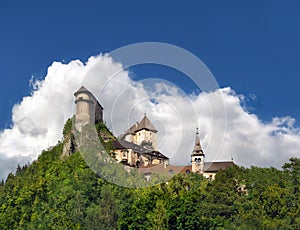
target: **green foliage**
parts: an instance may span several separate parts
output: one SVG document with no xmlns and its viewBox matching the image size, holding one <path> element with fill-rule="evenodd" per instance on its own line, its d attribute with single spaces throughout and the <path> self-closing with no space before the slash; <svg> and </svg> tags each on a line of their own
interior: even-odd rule
<svg viewBox="0 0 300 230">
<path fill-rule="evenodd" d="M 162 229 L 297 229 L 300 225 L 299 189 L 300 177 L 300 159 L 292 158 L 283 167 L 283 171 L 272 168 L 260 168 L 256 167 L 246 168 L 236 166 L 219 172 L 214 181 L 210 181 L 197 174 L 192 173 L 188 175 L 182 174 L 177 175 L 167 182 L 151 187 L 132 189 L 121 187 L 105 181 L 91 170 L 87 165 L 81 154 L 77 152 L 64 159 L 60 158 L 64 145 L 61 143 L 49 150 L 43 152 L 38 159 L 28 166 L 18 166 L 15 174 L 9 174 L 5 182 L 0 183 L 0 229 Z M 117 168 L 102 166 L 101 173 L 114 173 L 119 180 L 124 180 L 127 184 L 137 183 L 128 179 L 130 174 Z M 113 140 L 113 136 L 103 123 L 98 125 L 96 129 L 103 143 L 109 143 Z M 245 184 L 248 190 L 248 196 L 236 192 L 239 184 Z M 64 130 L 64 136 L 70 132 L 70 121 L 68 121 Z M 103 147 L 108 151 L 111 150 L 111 146 L 107 144 Z M 145 185 L 145 181 L 141 177 L 140 185 Z M 108 139 L 103 140 L 103 134 Z"/>
<path fill-rule="evenodd" d="M 69 134 L 70 134 L 73 128 L 73 120 L 76 118 L 71 118 L 69 119 L 68 119 L 64 126 L 63 131 L 63 136 L 65 137 Z"/>
</svg>

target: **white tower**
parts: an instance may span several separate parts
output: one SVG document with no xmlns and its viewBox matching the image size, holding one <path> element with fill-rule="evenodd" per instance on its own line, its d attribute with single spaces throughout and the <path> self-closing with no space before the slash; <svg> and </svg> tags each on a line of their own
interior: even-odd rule
<svg viewBox="0 0 300 230">
<path fill-rule="evenodd" d="M 192 168 L 192 172 L 195 172 L 203 174 L 204 168 L 205 161 L 204 163 L 204 161 L 205 155 L 203 151 L 201 146 L 199 132 L 197 127 L 196 132 L 196 137 L 194 149 L 192 155 L 191 153 Z"/>
<path fill-rule="evenodd" d="M 157 151 L 157 130 L 148 118 L 146 114 L 145 113 L 143 118 L 138 124 L 135 131 L 135 140 L 134 142 L 139 145 L 143 145 L 153 147 L 153 150 Z"/>
</svg>

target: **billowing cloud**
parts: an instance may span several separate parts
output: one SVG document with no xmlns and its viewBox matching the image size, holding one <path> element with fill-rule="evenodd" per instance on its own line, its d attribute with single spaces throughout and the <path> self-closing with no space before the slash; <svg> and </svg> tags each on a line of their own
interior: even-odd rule
<svg viewBox="0 0 300 230">
<path fill-rule="evenodd" d="M 245 166 L 255 165 L 279 167 L 291 157 L 296 156 L 300 157 L 300 128 L 295 126 L 295 121 L 292 117 L 275 118 L 270 122 L 265 122 L 261 120 L 254 114 L 249 113 L 245 106 L 245 97 L 237 94 L 229 87 L 210 92 L 188 95 L 184 93 L 176 86 L 160 79 L 147 79 L 140 81 L 135 81 L 131 79 L 120 63 L 116 63 L 107 55 L 100 55 L 96 57 L 91 57 L 86 63 L 76 60 L 66 64 L 55 62 L 49 67 L 45 79 L 41 81 L 31 81 L 34 90 L 31 95 L 23 98 L 22 102 L 15 105 L 12 112 L 13 127 L 0 132 L 0 156 L 2 162 L 6 161 L 12 164 L 35 159 L 42 150 L 54 145 L 62 138 L 62 131 L 65 121 L 74 114 L 75 108 L 73 93 L 82 85 L 86 86 L 99 100 L 104 108 L 104 119 L 110 129 L 118 136 L 126 130 L 135 122 L 140 120 L 145 112 L 159 131 L 159 147 L 162 152 L 170 157 L 172 163 L 185 164 L 189 162 L 194 142 L 196 126 L 200 127 L 201 139 L 207 160 L 229 160 L 233 158 L 236 163 Z M 12 167 L 1 164 L 0 177 L 4 178 Z"/>
</svg>

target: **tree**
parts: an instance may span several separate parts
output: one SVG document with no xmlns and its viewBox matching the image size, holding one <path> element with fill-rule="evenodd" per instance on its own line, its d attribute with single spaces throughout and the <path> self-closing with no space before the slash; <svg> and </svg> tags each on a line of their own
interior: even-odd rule
<svg viewBox="0 0 300 230">
<path fill-rule="evenodd" d="M 103 224 L 103 229 L 115 229 L 117 225 L 118 216 L 117 213 L 117 208 L 115 198 L 112 193 L 112 190 L 108 187 L 103 187 L 101 193 L 100 208 L 101 206 L 100 219 Z"/>
<path fill-rule="evenodd" d="M 167 210 L 165 206 L 164 201 L 160 200 L 157 200 L 155 209 L 148 215 L 148 219 L 152 224 L 152 229 L 159 230 L 163 230 L 168 229 L 168 219 Z"/>
<path fill-rule="evenodd" d="M 285 172 L 289 175 L 292 180 L 292 185 L 293 183 L 295 189 L 294 193 L 299 192 L 300 180 L 300 159 L 296 158 L 290 158 L 290 162 L 289 163 L 285 163 L 282 168 L 283 168 Z"/>
</svg>

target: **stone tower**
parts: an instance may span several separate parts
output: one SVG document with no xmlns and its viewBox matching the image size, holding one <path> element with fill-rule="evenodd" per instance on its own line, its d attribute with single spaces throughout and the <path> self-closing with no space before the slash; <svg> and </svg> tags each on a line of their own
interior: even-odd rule
<svg viewBox="0 0 300 230">
<path fill-rule="evenodd" d="M 90 124 L 90 123 L 95 124 L 103 120 L 103 108 L 97 100 L 90 91 L 88 91 L 83 85 L 79 90 L 74 93 L 75 98 L 76 97 L 75 101 L 76 107 L 76 127 L 79 131 L 83 125 Z"/>
<path fill-rule="evenodd" d="M 123 139 L 129 142 L 131 142 L 135 144 L 143 146 L 147 149 L 157 151 L 157 130 L 154 126 L 149 119 L 146 114 L 145 114 L 143 118 L 140 122 L 135 123 L 132 127 L 130 127 L 127 131 L 122 137 L 121 139 Z"/>
<path fill-rule="evenodd" d="M 204 168 L 204 161 L 205 155 L 203 151 L 201 146 L 199 132 L 197 127 L 196 132 L 196 137 L 194 149 L 192 155 L 191 153 L 192 168 L 192 172 L 195 172 L 203 174 Z"/>
<path fill-rule="evenodd" d="M 153 147 L 152 151 L 153 150 L 157 151 L 157 130 L 148 118 L 146 114 L 145 114 L 143 118 L 138 124 L 135 131 L 135 141 L 134 141 L 136 144 L 144 146 L 149 148 Z"/>
</svg>

